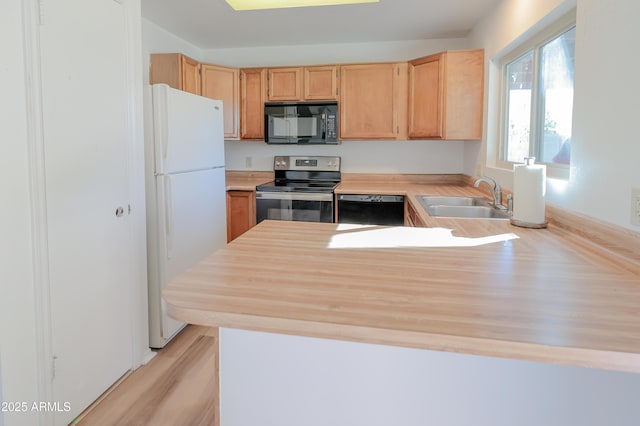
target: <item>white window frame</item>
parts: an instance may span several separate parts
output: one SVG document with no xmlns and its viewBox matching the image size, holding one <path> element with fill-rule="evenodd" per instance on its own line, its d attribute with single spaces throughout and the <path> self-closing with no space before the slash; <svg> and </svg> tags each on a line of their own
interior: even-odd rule
<svg viewBox="0 0 640 426">
<path fill-rule="evenodd" d="M 495 149 L 495 167 L 512 170 L 515 163 L 506 160 L 507 144 L 508 79 L 507 66 L 512 62 L 533 50 L 533 71 L 534 75 L 532 89 L 530 148 L 529 155 L 536 157 L 536 146 L 539 142 L 538 134 L 540 130 L 539 120 L 540 112 L 538 101 L 541 95 L 538 93 L 540 73 L 540 60 L 539 55 L 540 47 L 576 26 L 576 11 L 574 9 L 541 31 L 521 43 L 497 60 L 499 71 L 499 104 L 497 149 Z M 569 179 L 570 164 L 543 163 L 547 166 L 547 177 L 562 179 Z"/>
</svg>

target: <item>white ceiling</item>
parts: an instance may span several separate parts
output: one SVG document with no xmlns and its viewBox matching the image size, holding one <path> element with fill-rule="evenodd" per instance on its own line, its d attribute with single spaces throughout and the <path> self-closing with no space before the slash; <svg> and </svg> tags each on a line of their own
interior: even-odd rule
<svg viewBox="0 0 640 426">
<path fill-rule="evenodd" d="M 179 37 L 202 49 L 309 44 L 414 40 L 463 37 L 501 0 L 382 0 L 378 3 L 250 11 L 235 11 L 223 0 L 142 0 L 142 16 Z"/>
</svg>

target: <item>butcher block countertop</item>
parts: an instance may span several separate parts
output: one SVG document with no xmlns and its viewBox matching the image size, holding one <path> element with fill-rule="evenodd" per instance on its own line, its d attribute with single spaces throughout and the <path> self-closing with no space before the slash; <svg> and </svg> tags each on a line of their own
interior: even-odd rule
<svg viewBox="0 0 640 426">
<path fill-rule="evenodd" d="M 524 229 L 501 220 L 432 218 L 420 209 L 428 228 L 368 226 L 278 221 L 264 221 L 169 283 L 163 293 L 172 316 L 189 323 L 454 352 L 591 367 L 640 373 L 640 277 L 637 264 L 601 248 L 582 236 L 551 225 L 545 229 Z M 413 197 L 419 193 L 455 195 L 477 194 L 476 188 L 452 184 L 402 184 L 412 206 L 420 207 Z M 348 191 L 366 190 L 365 183 L 352 182 Z M 372 193 L 386 190 L 378 185 Z"/>
</svg>

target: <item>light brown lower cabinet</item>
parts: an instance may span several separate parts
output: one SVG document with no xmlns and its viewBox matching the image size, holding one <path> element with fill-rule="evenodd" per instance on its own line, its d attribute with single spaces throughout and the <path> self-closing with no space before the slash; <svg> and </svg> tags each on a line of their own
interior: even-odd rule
<svg viewBox="0 0 640 426">
<path fill-rule="evenodd" d="M 425 227 L 425 224 L 411 204 L 407 201 L 405 201 L 405 226 L 418 227 Z"/>
<path fill-rule="evenodd" d="M 227 222 L 227 242 L 230 242 L 251 228 L 256 225 L 255 196 L 255 191 L 236 191 L 232 190 L 227 192 L 226 200 Z"/>
</svg>

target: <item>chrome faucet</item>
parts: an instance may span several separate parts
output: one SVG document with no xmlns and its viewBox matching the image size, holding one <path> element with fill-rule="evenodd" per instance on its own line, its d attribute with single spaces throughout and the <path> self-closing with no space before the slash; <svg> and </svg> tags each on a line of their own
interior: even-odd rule
<svg viewBox="0 0 640 426">
<path fill-rule="evenodd" d="M 501 209 L 506 209 L 502 204 L 502 194 L 501 187 L 496 180 L 488 176 L 484 176 L 484 177 L 477 179 L 474 184 L 474 187 L 479 187 L 480 183 L 485 183 L 490 189 L 493 197 L 492 206 Z"/>
</svg>

